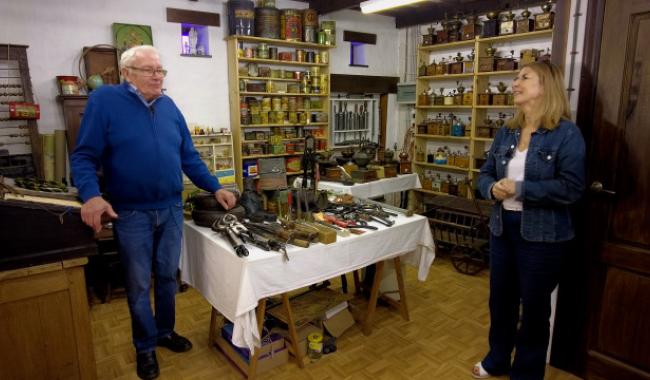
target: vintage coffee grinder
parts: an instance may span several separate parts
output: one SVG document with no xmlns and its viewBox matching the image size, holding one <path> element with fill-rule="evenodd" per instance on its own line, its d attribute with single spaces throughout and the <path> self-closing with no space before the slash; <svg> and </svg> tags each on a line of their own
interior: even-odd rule
<svg viewBox="0 0 650 380">
<path fill-rule="evenodd" d="M 553 4 L 552 0 L 550 0 L 541 6 L 543 13 L 537 14 L 534 16 L 535 20 L 535 30 L 543 30 L 552 29 L 554 22 L 554 17 L 555 13 L 552 10 Z"/>
</svg>

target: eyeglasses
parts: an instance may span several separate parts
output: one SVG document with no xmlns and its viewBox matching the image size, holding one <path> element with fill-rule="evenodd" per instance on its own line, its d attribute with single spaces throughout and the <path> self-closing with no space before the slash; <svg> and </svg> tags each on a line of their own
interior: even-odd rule
<svg viewBox="0 0 650 380">
<path fill-rule="evenodd" d="M 155 74 L 165 77 L 166 76 L 168 71 L 165 69 L 142 68 L 140 68 L 131 66 L 127 66 L 127 68 L 141 72 L 144 76 L 150 77 L 154 75 Z"/>
</svg>

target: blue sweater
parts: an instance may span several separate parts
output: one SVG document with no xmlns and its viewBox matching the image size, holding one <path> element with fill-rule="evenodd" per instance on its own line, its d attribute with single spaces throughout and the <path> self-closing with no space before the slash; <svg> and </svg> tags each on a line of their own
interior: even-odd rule
<svg viewBox="0 0 650 380">
<path fill-rule="evenodd" d="M 127 82 L 120 85 L 101 87 L 91 93 L 84 112 L 75 150 L 71 157 L 71 168 L 75 185 L 83 202 L 100 194 L 96 170 L 103 167 L 107 195 L 115 210 L 134 209 L 158 209 L 180 204 L 183 187 L 182 170 L 198 187 L 213 193 L 221 187 L 216 178 L 211 174 L 194 147 L 185 121 L 180 111 L 168 96 L 162 95 L 148 107 Z"/>
</svg>

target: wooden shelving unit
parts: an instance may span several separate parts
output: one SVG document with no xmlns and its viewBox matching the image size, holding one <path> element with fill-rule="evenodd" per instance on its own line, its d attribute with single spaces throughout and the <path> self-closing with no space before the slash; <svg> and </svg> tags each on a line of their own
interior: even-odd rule
<svg viewBox="0 0 650 380">
<path fill-rule="evenodd" d="M 473 48 L 475 53 L 473 72 L 457 74 L 418 76 L 416 80 L 416 97 L 428 88 L 436 89 L 441 82 L 452 82 L 466 80 L 471 80 L 473 90 L 472 97 L 472 105 L 422 105 L 416 104 L 416 126 L 434 113 L 463 112 L 471 111 L 471 123 L 465 127 L 469 129 L 469 134 L 463 137 L 420 134 L 415 134 L 415 147 L 426 154 L 427 142 L 436 141 L 443 145 L 448 143 L 465 144 L 469 147 L 469 167 L 465 168 L 451 165 L 443 165 L 413 160 L 413 172 L 423 175 L 425 170 L 433 170 L 437 172 L 455 175 L 464 175 L 471 180 L 477 177 L 480 168 L 475 166 L 476 158 L 482 157 L 486 147 L 492 142 L 493 138 L 477 137 L 477 125 L 483 125 L 482 121 L 490 113 L 504 112 L 513 113 L 516 107 L 512 106 L 478 105 L 478 94 L 485 92 L 491 79 L 495 82 L 501 81 L 510 83 L 509 77 L 514 77 L 518 70 L 479 72 L 479 61 L 486 47 L 493 45 L 497 47 L 517 41 L 525 41 L 548 42 L 552 41 L 552 30 L 545 30 L 526 33 L 486 38 L 477 37 L 472 40 L 418 47 L 418 61 L 428 65 L 431 61 L 432 56 L 450 55 L 454 56 L 459 52 L 466 56 Z M 416 189 L 422 195 L 449 195 L 447 194 L 425 189 Z M 502 46 L 499 51 L 505 50 Z"/>
<path fill-rule="evenodd" d="M 277 48 L 278 52 L 292 52 L 295 60 L 297 50 L 319 54 L 336 46 L 245 36 L 231 36 L 226 38 L 227 45 L 229 80 L 229 93 L 234 162 L 236 181 L 239 189 L 243 189 L 244 160 L 255 160 L 260 158 L 289 157 L 299 156 L 304 154 L 296 149 L 295 153 L 267 154 L 245 154 L 243 150 L 244 144 L 263 143 L 267 140 L 244 138 L 244 133 L 257 129 L 264 129 L 271 135 L 278 135 L 282 134 L 281 128 L 301 128 L 301 136 L 310 131 L 320 143 L 320 148 L 329 148 L 329 122 L 330 118 L 329 101 L 329 63 L 319 63 L 292 61 L 273 59 L 247 58 L 241 55 L 241 47 L 255 49 L 262 43 L 267 44 L 269 48 Z M 301 113 L 307 113 L 307 122 L 290 122 L 288 116 L 282 123 L 242 124 L 240 104 L 248 98 L 254 98 L 260 101 L 264 98 L 292 98 L 319 100 L 321 107 L 299 108 L 294 112 Z M 305 92 L 302 87 L 299 93 L 291 92 L 269 92 L 245 91 L 245 86 L 240 88 L 240 81 L 269 82 L 279 85 L 285 81 L 288 87 L 302 82 L 298 79 L 293 78 L 265 77 L 250 75 L 240 75 L 240 69 L 250 64 L 291 71 L 313 72 L 312 68 L 317 68 L 325 79 L 319 93 Z M 282 136 L 281 141 L 287 143 L 305 139 L 302 137 L 292 137 Z M 316 122 L 312 121 L 312 116 L 319 113 L 320 119 Z"/>
<path fill-rule="evenodd" d="M 220 182 L 225 188 L 234 189 L 236 182 L 234 179 L 235 175 L 233 155 L 232 135 L 229 133 L 213 133 L 215 134 L 195 135 L 191 135 L 195 147 L 201 156 L 202 159 L 212 174 L 218 177 Z M 197 189 L 185 175 L 183 179 L 185 189 L 187 194 Z"/>
</svg>

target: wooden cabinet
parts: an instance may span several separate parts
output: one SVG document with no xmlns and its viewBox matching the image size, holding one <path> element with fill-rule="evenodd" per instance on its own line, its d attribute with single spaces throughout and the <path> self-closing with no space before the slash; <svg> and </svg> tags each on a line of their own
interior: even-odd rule
<svg viewBox="0 0 650 380">
<path fill-rule="evenodd" d="M 87 95 L 61 95 L 56 98 L 62 105 L 65 126 L 66 128 L 66 136 L 69 155 L 72 153 L 76 145 L 77 136 L 80 128 L 82 115 L 86 105 L 88 97 Z"/>
<path fill-rule="evenodd" d="M 30 267 L 0 272 L 0 320 L 4 329 L 0 337 L 0 365 L 2 377 L 8 379 L 96 379 L 96 369 L 83 267 L 87 261 L 86 257 Z"/>
<path fill-rule="evenodd" d="M 448 195 L 447 188 L 460 189 L 464 179 L 472 180 L 477 177 L 486 152 L 490 146 L 497 128 L 495 123 L 501 113 L 504 120 L 514 115 L 515 107 L 505 93 L 500 94 L 496 87 L 501 81 L 509 89 L 517 70 L 511 70 L 512 59 L 498 66 L 499 59 L 490 58 L 492 63 L 486 65 L 486 47 L 494 48 L 503 56 L 519 55 L 510 53 L 532 48 L 551 47 L 553 30 L 544 30 L 532 32 L 487 38 L 477 37 L 470 40 L 418 47 L 419 68 L 416 83 L 416 116 L 415 149 L 413 153 L 413 172 L 420 175 L 423 188 L 415 190 L 421 195 Z M 451 112 L 465 123 L 465 131 L 454 133 L 452 124 L 427 122 L 437 117 L 448 119 Z M 444 160 L 436 160 L 436 150 L 447 146 L 451 152 L 461 152 Z M 444 181 L 448 175 L 459 183 L 457 187 L 454 183 L 436 183 L 437 176 Z M 469 196 L 468 191 L 451 195 Z M 460 63 L 455 57 L 464 57 Z M 493 124 L 485 123 L 488 118 Z"/>
<path fill-rule="evenodd" d="M 322 151 L 329 148 L 329 85 L 330 81 L 329 64 L 329 50 L 335 46 L 244 36 L 232 36 L 227 38 L 230 99 L 231 128 L 234 150 L 234 158 L 236 177 L 239 190 L 243 189 L 244 165 L 261 158 L 272 157 L 281 157 L 288 158 L 302 155 L 305 134 L 312 134 L 316 140 L 316 151 Z M 314 57 L 313 62 L 309 62 L 308 56 Z M 263 53 L 255 55 L 254 51 Z"/>
</svg>

